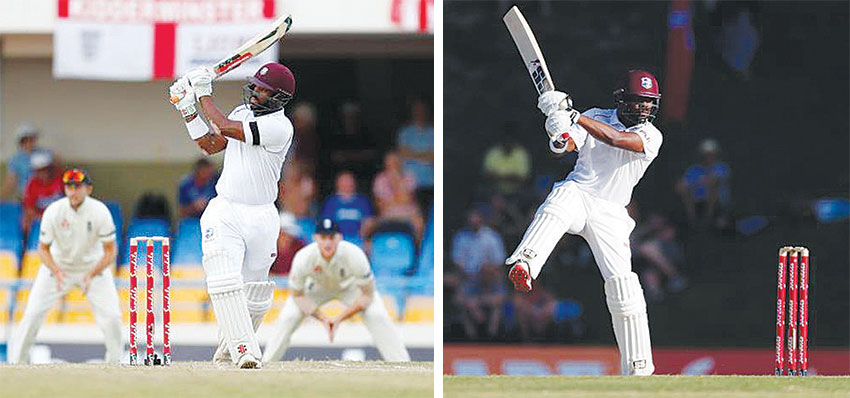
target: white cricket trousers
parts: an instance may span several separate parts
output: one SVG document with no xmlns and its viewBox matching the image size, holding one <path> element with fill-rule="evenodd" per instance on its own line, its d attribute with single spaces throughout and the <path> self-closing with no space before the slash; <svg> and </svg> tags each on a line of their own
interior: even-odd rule
<svg viewBox="0 0 850 398">
<path fill-rule="evenodd" d="M 614 276 L 631 273 L 631 254 L 629 236 L 635 225 L 624 206 L 594 197 L 580 189 L 574 182 L 566 181 L 557 184 L 537 210 L 519 245 L 506 263 L 510 264 L 520 259 L 526 262 L 529 266 L 532 278 L 536 279 L 557 243 L 565 233 L 581 236 L 588 242 L 603 279 L 607 280 Z"/>
<path fill-rule="evenodd" d="M 401 334 L 391 319 L 379 294 L 375 289 L 370 305 L 362 312 L 363 320 L 373 339 L 378 350 L 385 361 L 394 362 L 410 361 L 409 353 L 405 347 Z M 275 322 L 272 336 L 265 348 L 263 362 L 281 360 L 289 346 L 291 336 L 305 316 L 290 294 L 286 300 L 284 306 Z M 352 305 L 362 291 L 356 285 L 338 292 L 328 291 L 319 285 L 308 280 L 306 284 L 305 295 L 310 298 L 319 306 L 334 299 L 339 299 L 347 305 Z"/>
<path fill-rule="evenodd" d="M 518 260 L 523 260 L 528 264 L 532 278 L 536 279 L 557 243 L 565 233 L 582 236 L 589 244 L 605 284 L 606 299 L 612 319 L 612 323 L 621 357 L 621 373 L 627 375 L 651 375 L 654 371 L 654 364 L 652 359 L 650 334 L 644 294 L 637 275 L 632 272 L 629 237 L 636 224 L 629 216 L 624 206 L 594 197 L 580 189 L 574 182 L 562 182 L 556 185 L 538 210 L 515 252 L 507 259 L 506 264 L 511 264 Z"/>
<path fill-rule="evenodd" d="M 86 271 L 67 271 L 61 291 L 57 286 L 56 281 L 51 271 L 45 266 L 41 265 L 32 286 L 23 316 L 20 323 L 10 338 L 8 362 L 14 364 L 29 362 L 29 351 L 34 342 L 47 312 L 54 307 L 57 301 L 66 294 L 75 286 L 81 286 Z M 121 336 L 122 324 L 118 294 L 115 284 L 112 267 L 107 267 L 102 273 L 91 280 L 86 297 L 91 307 L 98 327 L 104 335 L 106 351 L 105 356 L 105 363 L 119 363 L 123 348 L 123 341 Z"/>
</svg>

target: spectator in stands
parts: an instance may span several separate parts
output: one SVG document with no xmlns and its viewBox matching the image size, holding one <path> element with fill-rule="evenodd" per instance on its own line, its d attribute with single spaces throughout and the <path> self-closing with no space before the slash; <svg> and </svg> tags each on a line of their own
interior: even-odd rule
<svg viewBox="0 0 850 398">
<path fill-rule="evenodd" d="M 518 143 L 515 137 L 518 133 L 516 123 L 507 123 L 499 140 L 485 153 L 483 165 L 483 174 L 494 193 L 502 195 L 510 199 L 515 199 L 515 196 L 526 188 L 531 175 L 531 158 L 528 150 Z"/>
<path fill-rule="evenodd" d="M 277 255 L 270 269 L 270 274 L 282 276 L 288 275 L 290 271 L 295 253 L 306 245 L 304 241 L 299 238 L 300 231 L 294 217 L 290 214 L 286 213 L 281 213 L 281 228 L 277 243 Z"/>
<path fill-rule="evenodd" d="M 320 153 L 320 141 L 317 130 L 317 123 L 316 108 L 310 103 L 306 102 L 302 102 L 295 105 L 292 109 L 292 121 L 295 133 L 294 140 L 294 151 L 291 160 L 297 161 L 309 175 L 315 175 Z"/>
<path fill-rule="evenodd" d="M 376 229 L 380 230 L 391 229 L 396 229 L 400 226 L 404 229 L 411 229 L 417 240 L 422 237 L 424 226 L 423 218 L 415 199 L 416 178 L 403 170 L 400 155 L 396 152 L 392 151 L 386 154 L 384 162 L 385 168 L 375 178 L 373 184 L 373 192 L 377 206 L 378 212 Z"/>
<path fill-rule="evenodd" d="M 706 139 L 699 146 L 701 162 L 689 167 L 677 185 L 676 189 L 684 205 L 687 217 L 691 226 L 699 227 L 705 225 L 721 230 L 730 228 L 731 218 L 730 168 L 719 159 L 720 147 L 714 139 Z"/>
<path fill-rule="evenodd" d="M 500 235 L 485 225 L 481 212 L 475 208 L 468 213 L 468 226 L 453 236 L 451 258 L 461 274 L 462 286 L 458 294 L 465 313 L 463 324 L 467 336 L 474 339 L 478 337 L 478 329 L 483 326 L 488 337 L 496 337 L 503 318 L 504 306 L 507 296 L 503 259 L 506 253 Z"/>
<path fill-rule="evenodd" d="M 331 218 L 337 225 L 345 240 L 355 243 L 360 243 L 371 230 L 374 223 L 374 212 L 368 198 L 364 195 L 357 193 L 357 187 L 354 175 L 348 171 L 343 171 L 336 176 L 336 190 L 334 194 L 328 197 L 323 206 L 320 214 L 320 218 Z"/>
<path fill-rule="evenodd" d="M 554 314 L 557 302 L 554 296 L 539 284 L 528 294 L 513 294 L 514 311 L 516 315 L 516 320 L 519 328 L 521 340 L 525 342 L 532 341 L 544 340 L 547 336 L 549 329 L 554 323 Z"/>
<path fill-rule="evenodd" d="M 23 211 L 22 226 L 25 236 L 26 236 L 33 221 L 40 219 L 42 214 L 49 204 L 64 197 L 63 185 L 60 170 L 54 163 L 53 155 L 47 151 L 34 154 L 31 158 L 31 165 L 32 177 L 27 184 L 23 198 Z"/>
<path fill-rule="evenodd" d="M 503 241 L 512 242 L 518 242 L 524 233 L 524 225 L 528 218 L 528 211 L 519 207 L 515 201 L 511 200 L 506 200 L 504 196 L 496 194 L 492 196 L 488 206 L 487 219 L 487 223 L 502 236 Z"/>
<path fill-rule="evenodd" d="M 300 222 L 314 222 L 316 186 L 313 176 L 309 171 L 309 166 L 296 161 L 292 161 L 284 168 L 285 177 L 280 179 L 279 200 L 282 205 L 281 211 L 291 214 Z"/>
<path fill-rule="evenodd" d="M 39 148 L 38 145 L 39 132 L 32 124 L 24 123 L 19 126 L 15 137 L 18 144 L 18 149 L 7 162 L 6 173 L 5 179 L 3 180 L 1 196 L 5 198 L 22 198 L 31 174 L 31 157 L 36 154 L 53 154 L 48 150 Z"/>
<path fill-rule="evenodd" d="M 684 251 L 676 236 L 676 231 L 666 218 L 659 214 L 651 214 L 646 221 L 641 218 L 637 203 L 633 201 L 627 208 L 630 216 L 637 223 L 630 237 L 630 240 L 635 268 L 640 270 L 640 274 L 645 290 L 646 299 L 651 302 L 657 302 L 663 300 L 666 292 L 677 293 L 683 291 L 687 286 L 687 279 L 681 275 L 678 265 L 684 263 Z M 666 291 L 662 283 L 666 279 Z"/>
<path fill-rule="evenodd" d="M 327 151 L 330 160 L 328 170 L 350 170 L 359 181 L 370 179 L 377 173 L 378 154 L 374 141 L 362 122 L 360 104 L 353 102 L 346 102 L 340 108 L 340 118 L 339 125 L 328 138 Z"/>
<path fill-rule="evenodd" d="M 415 99 L 410 103 L 411 121 L 398 131 L 397 146 L 406 172 L 413 174 L 416 178 L 417 199 L 422 209 L 430 208 L 433 199 L 434 159 L 434 138 L 433 125 L 431 121 L 428 107 L 426 103 L 420 99 Z"/>
<path fill-rule="evenodd" d="M 192 173 L 185 176 L 179 183 L 178 194 L 179 213 L 181 218 L 194 217 L 199 218 L 206 207 L 209 200 L 216 196 L 215 186 L 218 179 L 218 174 L 213 163 L 203 156 L 194 162 Z"/>
</svg>

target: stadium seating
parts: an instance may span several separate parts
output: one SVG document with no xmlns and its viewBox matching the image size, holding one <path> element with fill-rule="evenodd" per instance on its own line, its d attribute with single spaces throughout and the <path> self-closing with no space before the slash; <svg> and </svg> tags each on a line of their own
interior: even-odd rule
<svg viewBox="0 0 850 398">
<path fill-rule="evenodd" d="M 172 247 L 172 265 L 171 274 L 173 279 L 199 280 L 203 280 L 204 276 L 202 267 L 201 232 L 200 224 L 198 218 L 188 218 L 180 221 L 178 228 L 177 234 Z"/>
<path fill-rule="evenodd" d="M 22 259 L 21 264 L 20 279 L 30 281 L 34 280 L 39 268 L 41 264 L 41 260 L 37 252 L 39 239 L 40 227 L 40 220 L 36 220 L 32 222 L 27 240 L 27 244 Z"/>
<path fill-rule="evenodd" d="M 413 265 L 415 251 L 413 239 L 409 234 L 397 232 L 380 232 L 375 234 L 372 238 L 371 260 L 373 271 L 377 276 L 393 276 L 404 275 Z"/>
<path fill-rule="evenodd" d="M 21 208 L 20 204 L 11 202 L 0 202 L 0 281 L 5 280 L 17 279 L 21 253 L 23 248 L 23 238 L 20 226 Z"/>
<path fill-rule="evenodd" d="M 109 210 L 113 219 L 116 229 L 116 236 L 117 250 L 118 258 L 123 258 L 126 248 L 123 241 L 124 232 L 123 227 L 123 218 L 121 208 L 117 202 L 113 201 L 103 201 Z"/>
<path fill-rule="evenodd" d="M 423 296 L 411 295 L 406 298 L 404 308 L 404 314 L 402 320 L 405 322 L 434 322 L 434 300 L 433 296 Z"/>
<path fill-rule="evenodd" d="M 300 230 L 298 237 L 306 244 L 310 244 L 313 240 L 312 236 L 315 231 L 315 221 L 311 218 L 299 218 L 296 222 Z"/>
<path fill-rule="evenodd" d="M 20 221 L 22 213 L 22 207 L 19 203 L 13 202 L 4 202 L 0 202 L 0 232 L 3 232 L 11 230 L 17 230 L 20 235 Z"/>
<path fill-rule="evenodd" d="M 134 237 L 145 236 L 156 236 L 169 237 L 171 236 L 168 223 L 162 219 L 139 219 L 135 218 L 130 220 L 127 230 L 125 241 L 128 248 L 129 246 L 129 240 Z M 122 259 L 122 264 L 129 264 L 129 249 L 127 249 Z"/>
</svg>

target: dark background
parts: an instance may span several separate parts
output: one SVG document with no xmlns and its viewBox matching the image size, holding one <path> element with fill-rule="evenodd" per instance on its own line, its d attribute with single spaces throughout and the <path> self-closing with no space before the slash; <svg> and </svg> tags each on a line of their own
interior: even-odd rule
<svg viewBox="0 0 850 398">
<path fill-rule="evenodd" d="M 664 98 L 657 124 L 665 136 L 661 152 L 633 193 L 643 212 L 660 212 L 676 220 L 681 205 L 672 187 L 688 166 L 697 162 L 697 146 L 708 136 L 720 142 L 722 158 L 732 169 L 732 193 L 736 217 L 767 216 L 770 225 L 758 234 L 728 236 L 679 230 L 686 259 L 681 269 L 691 283 L 686 290 L 659 303 L 651 303 L 648 308 L 654 345 L 749 346 L 772 347 L 774 338 L 777 251 L 780 246 L 803 244 L 812 250 L 809 329 L 810 346 L 850 346 L 850 235 L 847 221 L 821 225 L 804 209 L 816 197 L 850 197 L 848 101 L 848 2 L 717 2 L 723 6 L 751 7 L 760 42 L 747 80 L 737 75 L 721 61 L 716 43 L 721 18 L 718 10 L 709 10 L 704 2 L 692 2 L 695 55 L 686 123 L 675 124 L 664 122 Z M 574 154 L 558 160 L 549 157 L 543 127 L 544 118 L 536 108 L 536 93 L 501 17 L 513 3 L 501 1 L 446 1 L 444 11 L 444 181 L 445 264 L 450 264 L 451 237 L 463 226 L 467 209 L 483 199 L 478 191 L 483 153 L 501 135 L 506 122 L 517 122 L 516 138 L 532 153 L 533 175 L 560 180 L 573 168 Z M 578 109 L 613 106 L 611 94 L 617 78 L 628 68 L 643 68 L 655 73 L 664 94 L 668 2 L 554 2 L 518 2 L 537 38 L 557 87 L 570 93 Z M 587 334 L 561 342 L 594 344 L 614 342 L 598 269 L 561 267 L 554 253 L 538 282 L 561 298 L 574 298 L 583 304 Z M 463 333 L 447 324 L 446 341 L 463 341 Z M 560 247 L 584 245 L 582 238 L 567 236 Z M 518 242 L 504 241 L 508 255 Z M 539 204 L 552 183 L 542 188 Z M 453 315 L 448 306 L 445 317 Z"/>
</svg>

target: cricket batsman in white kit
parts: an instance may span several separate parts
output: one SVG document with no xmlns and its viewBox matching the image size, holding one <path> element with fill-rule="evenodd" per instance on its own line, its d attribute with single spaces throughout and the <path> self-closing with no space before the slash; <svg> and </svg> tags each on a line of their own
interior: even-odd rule
<svg viewBox="0 0 850 398">
<path fill-rule="evenodd" d="M 372 271 L 366 254 L 356 245 L 343 240 L 335 222 L 327 218 L 320 221 L 313 236 L 314 242 L 304 247 L 295 254 L 289 276 L 289 287 L 291 291 L 275 324 L 275 330 L 264 352 L 263 362 L 280 360 L 288 348 L 291 336 L 305 316 L 312 316 L 321 322 L 328 332 L 330 341 L 334 340 L 334 335 L 341 322 L 362 311 L 364 322 L 384 360 L 391 362 L 409 361 L 410 357 L 403 343 L 401 335 L 391 320 L 376 288 Z M 341 300 L 347 307 L 338 317 L 330 319 L 317 310 L 324 304 L 335 299 Z"/>
<path fill-rule="evenodd" d="M 550 91 L 539 96 L 538 108 L 547 116 L 545 128 L 550 140 L 550 150 L 558 154 L 575 150 L 580 154 L 574 168 L 564 180 L 557 183 L 536 213 L 517 248 L 505 263 L 510 267 L 509 277 L 518 291 L 528 292 L 555 246 L 564 233 L 579 235 L 588 242 L 604 280 L 604 288 L 621 359 L 621 373 L 628 375 L 650 375 L 654 372 L 646 304 L 638 276 L 632 270 L 629 237 L 636 223 L 628 215 L 625 207 L 630 201 L 633 189 L 658 154 L 662 141 L 662 134 L 652 123 L 657 112 L 661 97 L 655 77 L 646 71 L 630 70 L 614 93 L 616 109 L 590 109 L 581 114 L 571 106 L 572 102 L 564 92 Z"/>
<path fill-rule="evenodd" d="M 217 363 L 232 361 L 240 368 L 260 368 L 261 353 L 255 332 L 272 305 L 274 283 L 268 280 L 269 270 L 277 254 L 277 239 L 280 227 L 278 211 L 274 206 L 282 167 L 293 139 L 293 125 L 284 113 L 284 107 L 295 94 L 295 78 L 286 66 L 272 62 L 261 67 L 243 88 L 243 105 L 238 106 L 226 117 L 218 110 L 211 97 L 214 74 L 209 67 L 197 68 L 175 82 L 170 89 L 170 96 L 179 99 L 174 105 L 181 112 L 190 136 L 208 155 L 225 150 L 223 170 L 216 186 L 217 196 L 210 201 L 201 218 L 203 262 L 208 292 L 219 328 L 220 345 L 213 357 Z M 210 126 L 199 117 L 194 106 L 198 103 Z"/>
<path fill-rule="evenodd" d="M 113 273 L 116 260 L 116 229 L 110 211 L 101 201 L 89 196 L 92 191 L 91 181 L 85 171 L 71 168 L 62 175 L 65 197 L 50 204 L 44 211 L 40 226 L 38 252 L 42 264 L 33 283 L 21 322 L 10 340 L 8 362 L 14 364 L 29 363 L 29 352 L 48 310 L 75 286 L 80 288 L 91 305 L 96 322 L 105 339 L 105 362 L 115 364 L 119 362 L 123 350 L 121 310 Z"/>
</svg>

